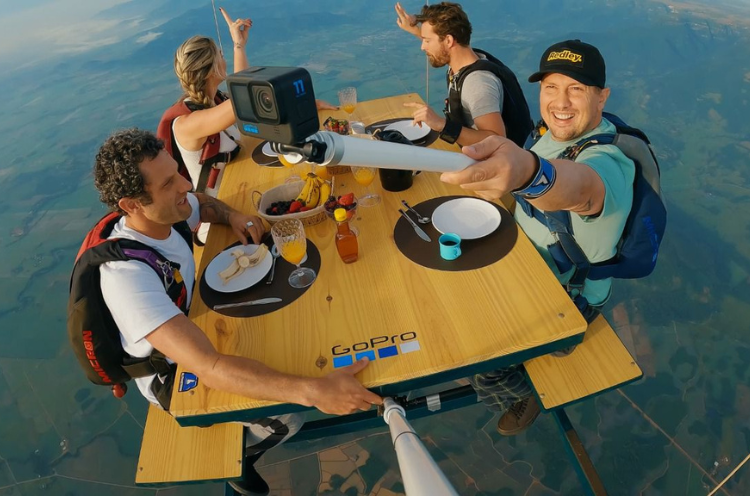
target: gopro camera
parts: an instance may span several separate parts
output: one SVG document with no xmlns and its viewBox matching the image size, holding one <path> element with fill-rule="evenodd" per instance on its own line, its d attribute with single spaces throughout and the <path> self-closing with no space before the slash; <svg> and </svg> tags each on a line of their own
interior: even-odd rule
<svg viewBox="0 0 750 496">
<path fill-rule="evenodd" d="M 243 134 L 273 142 L 292 145 L 302 143 L 306 138 L 319 130 L 319 122 L 312 82 L 309 72 L 302 68 L 257 66 L 227 76 L 227 85 L 233 105 L 238 127 Z"/>
</svg>

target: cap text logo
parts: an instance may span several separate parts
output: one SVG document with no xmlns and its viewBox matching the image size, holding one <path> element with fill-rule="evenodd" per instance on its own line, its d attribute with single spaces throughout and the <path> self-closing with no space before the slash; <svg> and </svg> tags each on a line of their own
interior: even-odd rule
<svg viewBox="0 0 750 496">
<path fill-rule="evenodd" d="M 574 53 L 569 50 L 565 50 L 561 52 L 551 52 L 547 59 L 548 62 L 556 60 L 567 60 L 573 63 L 577 63 L 582 62 L 582 55 Z"/>
</svg>

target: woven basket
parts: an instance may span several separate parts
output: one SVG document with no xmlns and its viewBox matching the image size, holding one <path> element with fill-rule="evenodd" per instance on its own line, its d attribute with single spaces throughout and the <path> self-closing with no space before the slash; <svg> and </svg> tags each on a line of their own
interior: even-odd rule
<svg viewBox="0 0 750 496">
<path fill-rule="evenodd" d="M 271 188 L 264 193 L 256 190 L 252 191 L 252 201 L 256 208 L 259 216 L 268 222 L 272 225 L 282 220 L 289 219 L 299 219 L 306 226 L 312 226 L 323 221 L 328 217 L 322 204 L 315 208 L 308 211 L 281 215 L 269 215 L 265 213 L 267 208 L 273 203 L 280 201 L 287 201 L 295 198 L 301 191 L 305 184 L 305 181 L 296 181 Z"/>
<path fill-rule="evenodd" d="M 343 175 L 351 172 L 351 167 L 349 166 L 326 166 L 326 168 L 329 174 L 334 175 Z"/>
</svg>

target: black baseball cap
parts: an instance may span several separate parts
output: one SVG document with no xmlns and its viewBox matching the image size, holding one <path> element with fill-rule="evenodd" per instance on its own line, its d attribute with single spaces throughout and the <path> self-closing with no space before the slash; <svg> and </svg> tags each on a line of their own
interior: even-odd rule
<svg viewBox="0 0 750 496">
<path fill-rule="evenodd" d="M 588 86 L 605 87 L 606 79 L 606 69 L 604 60 L 598 49 L 592 45 L 576 40 L 567 40 L 553 45 L 545 51 L 540 61 L 539 70 L 528 78 L 528 82 L 539 82 L 549 73 L 559 73 L 572 78 Z"/>
</svg>

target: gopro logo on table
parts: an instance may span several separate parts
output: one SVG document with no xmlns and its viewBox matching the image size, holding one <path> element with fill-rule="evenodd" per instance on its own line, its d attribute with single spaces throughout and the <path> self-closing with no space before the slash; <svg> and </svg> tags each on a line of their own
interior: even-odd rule
<svg viewBox="0 0 750 496">
<path fill-rule="evenodd" d="M 359 342 L 347 347 L 341 345 L 337 345 L 332 348 L 333 360 L 333 367 L 336 368 L 344 367 L 352 364 L 357 360 L 366 357 L 371 361 L 387 358 L 420 350 L 420 346 L 418 341 L 416 332 L 404 332 L 406 333 L 388 336 L 379 336 L 371 338 L 367 341 Z"/>
</svg>

